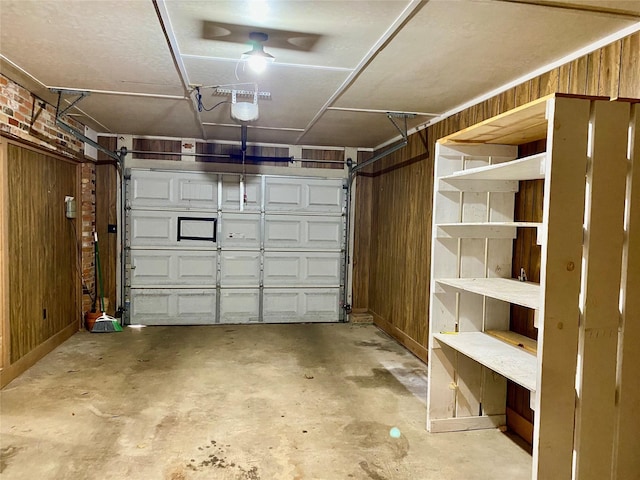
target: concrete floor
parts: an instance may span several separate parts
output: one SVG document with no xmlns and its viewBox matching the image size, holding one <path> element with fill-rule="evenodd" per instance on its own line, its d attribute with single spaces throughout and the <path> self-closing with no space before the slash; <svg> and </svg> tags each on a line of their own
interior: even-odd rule
<svg viewBox="0 0 640 480">
<path fill-rule="evenodd" d="M 382 332 L 370 325 L 329 324 L 325 325 L 268 325 L 196 327 L 155 327 L 110 334 L 79 333 L 1 391 L 0 471 L 6 479 L 142 479 L 147 480 L 246 479 L 251 480 L 334 479 L 518 480 L 531 478 L 531 457 L 512 437 L 495 430 L 430 435 L 425 429 L 426 366 Z M 400 439 L 389 436 L 391 427 L 400 429 Z"/>
</svg>

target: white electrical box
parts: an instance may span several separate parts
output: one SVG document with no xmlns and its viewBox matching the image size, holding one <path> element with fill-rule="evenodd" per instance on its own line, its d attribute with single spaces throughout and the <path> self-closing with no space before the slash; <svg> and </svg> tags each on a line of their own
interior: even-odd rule
<svg viewBox="0 0 640 480">
<path fill-rule="evenodd" d="M 65 199 L 65 216 L 70 219 L 75 218 L 76 218 L 76 201 L 74 197 L 70 196 L 66 196 Z"/>
</svg>

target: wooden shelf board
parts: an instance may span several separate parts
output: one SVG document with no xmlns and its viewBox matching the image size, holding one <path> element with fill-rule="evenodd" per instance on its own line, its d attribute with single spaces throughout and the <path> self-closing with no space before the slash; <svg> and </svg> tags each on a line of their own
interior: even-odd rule
<svg viewBox="0 0 640 480">
<path fill-rule="evenodd" d="M 517 145 L 545 138 L 547 134 L 546 108 L 547 100 L 554 96 L 549 95 L 484 121 L 438 140 L 440 144 L 463 143 L 485 143 Z"/>
<path fill-rule="evenodd" d="M 526 222 L 470 222 L 466 223 L 442 223 L 437 225 L 436 238 L 516 238 L 516 228 L 534 228 L 539 229 L 543 225 L 540 223 Z"/>
<path fill-rule="evenodd" d="M 478 294 L 534 309 L 539 309 L 540 301 L 540 288 L 539 284 L 528 282 L 521 282 L 515 279 L 499 278 L 449 278 L 445 279 L 437 279 L 436 282 L 443 285 Z"/>
<path fill-rule="evenodd" d="M 453 174 L 441 177 L 440 180 L 453 184 L 457 181 L 462 180 L 531 180 L 544 178 L 546 153 L 545 152 L 506 162 L 458 171 Z"/>
<path fill-rule="evenodd" d="M 531 391 L 536 391 L 537 365 L 537 360 L 536 356 L 518 347 L 511 345 L 485 333 L 479 332 L 464 332 L 458 333 L 434 334 L 434 338 L 441 343 L 448 346 L 523 387 Z"/>
<path fill-rule="evenodd" d="M 533 354 L 537 354 L 537 341 L 533 339 L 512 331 L 494 330 L 487 330 L 485 333 L 526 351 Z"/>
</svg>

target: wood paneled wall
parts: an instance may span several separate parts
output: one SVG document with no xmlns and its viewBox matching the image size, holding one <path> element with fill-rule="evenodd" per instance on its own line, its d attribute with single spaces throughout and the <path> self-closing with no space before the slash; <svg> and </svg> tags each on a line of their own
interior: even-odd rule
<svg viewBox="0 0 640 480">
<path fill-rule="evenodd" d="M 366 308 L 372 312 L 377 323 L 420 357 L 426 359 L 428 327 L 427 318 L 430 262 L 431 208 L 433 180 L 433 162 L 434 142 L 439 138 L 545 95 L 555 92 L 628 98 L 640 98 L 640 33 L 636 33 L 521 84 L 485 101 L 471 107 L 410 136 L 408 146 L 376 163 L 370 181 L 370 197 L 365 188 L 357 193 L 356 242 L 354 249 L 354 307 Z M 367 185 L 361 175 L 358 184 Z"/>
<path fill-rule="evenodd" d="M 358 268 L 358 276 L 368 275 L 368 308 L 379 326 L 395 337 L 422 359 L 426 360 L 428 298 L 431 209 L 432 205 L 433 164 L 430 160 L 428 132 L 424 130 L 410 137 L 407 147 L 375 163 L 371 175 L 371 205 L 363 208 L 370 210 L 370 228 L 369 271 L 367 275 Z M 364 253 L 356 246 L 355 258 L 361 259 Z M 353 305 L 361 305 L 361 300 L 356 298 Z M 355 292 L 362 291 L 361 286 Z"/>
<path fill-rule="evenodd" d="M 80 298 L 78 231 L 79 219 L 70 220 L 65 217 L 65 196 L 79 197 L 78 164 L 25 147 L 10 143 L 6 147 L 7 197 L 13 200 L 8 203 L 6 224 L 1 227 L 9 231 L 8 239 L 9 315 L 8 321 L 10 341 L 4 344 L 10 348 L 9 363 L 13 365 L 65 330 L 71 333 L 77 329 L 81 315 Z"/>
<path fill-rule="evenodd" d="M 302 157 L 303 159 L 336 161 L 342 163 L 326 163 L 309 161 L 311 162 L 300 162 L 302 168 L 316 168 L 339 169 L 344 169 L 344 158 L 345 154 L 344 150 L 334 150 L 316 149 L 302 148 Z"/>
<path fill-rule="evenodd" d="M 132 158 L 141 159 L 160 159 L 165 160 L 180 161 L 181 157 L 180 153 L 182 149 L 180 140 L 157 139 L 137 138 L 133 138 L 133 142 L 132 146 L 134 151 L 163 152 L 175 152 L 179 154 L 177 155 L 146 153 L 136 153 L 132 154 Z M 110 150 L 115 151 L 115 147 Z"/>
<path fill-rule="evenodd" d="M 118 245 L 121 225 L 117 223 L 117 203 L 119 175 L 115 164 L 105 153 L 98 151 L 98 165 L 96 165 L 95 205 L 96 213 L 96 229 L 99 241 L 99 251 L 103 283 L 104 295 L 108 300 L 107 313 L 114 316 L 117 308 L 116 301 L 116 285 Z M 99 144 L 114 152 L 117 148 L 117 139 L 113 137 L 99 137 Z M 117 233 L 108 233 L 109 224 L 116 225 Z M 96 291 L 99 296 L 99 286 L 96 284 Z M 97 308 L 100 309 L 100 301 L 98 297 Z"/>
<path fill-rule="evenodd" d="M 371 229 L 372 212 L 371 208 L 357 210 L 353 233 L 354 243 L 354 250 L 350 253 L 353 267 L 352 292 L 352 307 L 354 311 L 367 311 L 369 307 L 369 278 L 371 257 L 369 253 L 371 248 L 371 237 L 373 233 Z M 354 179 L 355 191 L 354 201 L 356 208 L 361 205 L 371 206 L 372 196 L 372 180 L 371 169 L 365 169 Z M 373 152 L 358 152 L 357 162 L 361 163 L 373 157 Z"/>
</svg>

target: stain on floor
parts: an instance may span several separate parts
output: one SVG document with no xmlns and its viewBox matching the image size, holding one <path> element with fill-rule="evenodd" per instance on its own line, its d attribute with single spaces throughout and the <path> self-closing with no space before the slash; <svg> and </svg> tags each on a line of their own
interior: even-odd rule
<svg viewBox="0 0 640 480">
<path fill-rule="evenodd" d="M 254 466 L 249 468 L 239 465 L 234 461 L 229 460 L 229 449 L 230 445 L 220 445 L 215 439 L 197 448 L 198 453 L 193 456 L 186 465 L 187 469 L 195 472 L 205 470 L 210 468 L 221 469 L 228 469 L 236 472 L 235 478 L 239 480 L 260 480 L 258 467 Z"/>
</svg>

